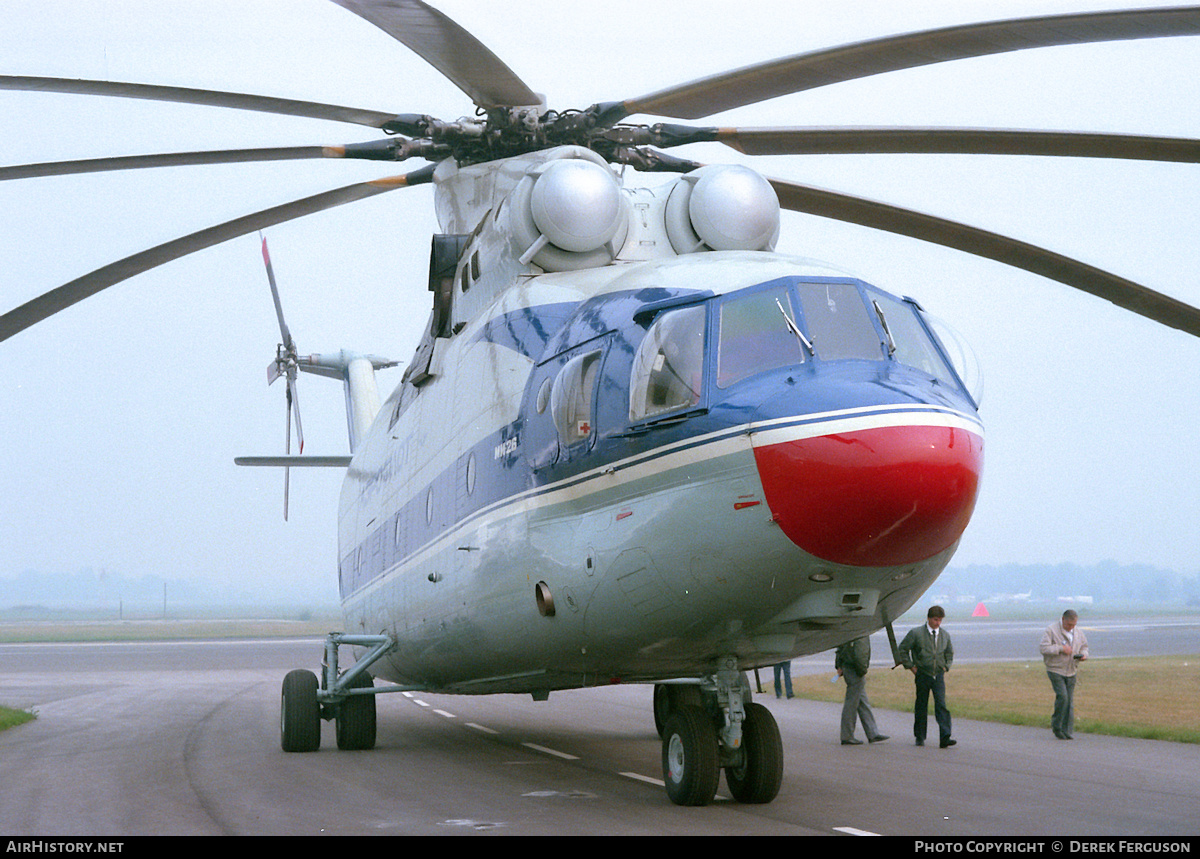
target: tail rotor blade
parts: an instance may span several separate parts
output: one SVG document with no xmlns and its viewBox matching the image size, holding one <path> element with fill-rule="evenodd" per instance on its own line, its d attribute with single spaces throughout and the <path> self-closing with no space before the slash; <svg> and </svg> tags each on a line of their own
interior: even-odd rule
<svg viewBox="0 0 1200 859">
<path fill-rule="evenodd" d="M 279 324 L 284 347 L 290 353 L 294 353 L 294 344 L 284 318 L 281 302 L 269 254 L 266 237 L 260 233 L 262 253 L 274 305 Z"/>
<path fill-rule="evenodd" d="M 303 455 L 304 441 L 298 399 L 298 392 L 296 388 L 294 370 L 288 380 L 288 396 L 289 412 L 294 416 L 299 447 L 299 452 Z"/>
<path fill-rule="evenodd" d="M 285 454 L 290 456 L 292 415 L 293 405 L 293 390 L 290 380 L 286 395 L 285 443 Z M 290 467 L 284 467 L 284 518 L 287 522 L 288 514 L 290 479 Z"/>
</svg>

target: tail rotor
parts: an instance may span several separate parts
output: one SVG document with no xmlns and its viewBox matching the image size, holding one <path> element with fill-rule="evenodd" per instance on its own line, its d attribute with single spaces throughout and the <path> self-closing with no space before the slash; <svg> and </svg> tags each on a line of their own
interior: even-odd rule
<svg viewBox="0 0 1200 859">
<path fill-rule="evenodd" d="M 275 359 L 267 367 L 268 386 L 281 377 L 286 379 L 286 432 L 285 451 L 289 456 L 291 452 L 292 423 L 294 419 L 299 450 L 303 454 L 304 442 L 296 384 L 299 362 L 296 346 L 285 320 L 265 237 L 260 234 L 263 258 L 279 325 L 282 341 L 277 347 Z M 284 520 L 288 519 L 288 507 L 290 476 L 290 467 L 284 467 Z"/>
</svg>

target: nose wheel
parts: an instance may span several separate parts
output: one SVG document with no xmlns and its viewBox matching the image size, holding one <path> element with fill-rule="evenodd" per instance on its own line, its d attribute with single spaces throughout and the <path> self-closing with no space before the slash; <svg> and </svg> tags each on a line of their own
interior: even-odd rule
<svg viewBox="0 0 1200 859">
<path fill-rule="evenodd" d="M 690 687 L 696 694 L 678 694 L 679 687 L 657 686 L 654 697 L 656 726 L 661 725 L 663 778 L 668 796 L 674 804 L 688 806 L 706 805 L 714 800 L 723 768 L 730 793 L 737 802 L 752 804 L 770 803 L 781 788 L 783 769 L 783 747 L 777 723 L 767 707 L 748 701 L 749 687 L 744 676 L 735 670 L 719 672 L 712 682 Z"/>
<path fill-rule="evenodd" d="M 725 766 L 726 781 L 732 795 L 739 802 L 750 804 L 762 804 L 772 802 L 781 787 L 783 770 L 783 752 L 781 739 L 777 724 L 769 710 L 761 704 L 751 703 L 746 705 L 740 763 Z"/>
<path fill-rule="evenodd" d="M 697 806 L 709 804 L 715 796 L 720 775 L 717 734 L 710 715 L 703 708 L 693 705 L 685 705 L 672 714 L 664 727 L 662 751 L 663 776 L 669 798 L 677 805 Z"/>
</svg>

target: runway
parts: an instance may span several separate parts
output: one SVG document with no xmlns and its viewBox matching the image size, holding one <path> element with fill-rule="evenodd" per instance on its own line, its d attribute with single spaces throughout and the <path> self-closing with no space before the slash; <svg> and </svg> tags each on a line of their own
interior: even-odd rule
<svg viewBox="0 0 1200 859">
<path fill-rule="evenodd" d="M 767 806 L 744 806 L 725 798 L 701 810 L 671 806 L 660 784 L 660 743 L 652 722 L 649 687 L 624 686 L 559 693 L 540 703 L 523 696 L 474 697 L 394 694 L 379 696 L 379 746 L 368 752 L 339 752 L 328 722 L 317 754 L 283 755 L 278 746 L 278 703 L 281 678 L 289 668 L 319 665 L 322 643 L 308 640 L 0 645 L 0 702 L 36 708 L 38 719 L 0 734 L 0 834 L 15 836 L 262 835 L 667 835 L 1120 836 L 1194 836 L 1200 833 L 1200 746 L 1086 735 L 1062 744 L 1044 730 L 956 720 L 956 748 L 913 747 L 909 715 L 879 711 L 880 726 L 894 739 L 874 746 L 842 747 L 837 740 L 838 705 L 759 697 L 776 715 L 786 747 L 786 775 L 780 796 Z M 1022 641 L 1028 630 L 1018 626 L 987 642 L 990 649 Z M 972 650 L 977 627 L 956 628 L 958 647 Z M 1165 633 L 1196 642 L 1195 626 Z"/>
</svg>

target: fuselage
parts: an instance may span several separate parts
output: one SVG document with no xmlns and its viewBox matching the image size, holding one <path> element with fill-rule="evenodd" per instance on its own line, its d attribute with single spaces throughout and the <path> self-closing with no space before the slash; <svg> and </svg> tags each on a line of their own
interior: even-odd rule
<svg viewBox="0 0 1200 859">
<path fill-rule="evenodd" d="M 820 651 L 876 629 L 911 606 L 947 564 L 972 513 L 981 470 L 983 433 L 975 404 L 919 307 L 830 268 L 766 251 L 712 251 L 635 260 L 572 271 L 519 274 L 494 266 L 509 285 L 439 338 L 420 377 L 411 377 L 385 402 L 368 437 L 355 453 L 341 497 L 339 572 L 348 632 L 389 633 L 397 647 L 372 670 L 385 679 L 456 692 L 528 691 L 698 676 L 719 656 L 736 655 L 743 669 Z"/>
</svg>

